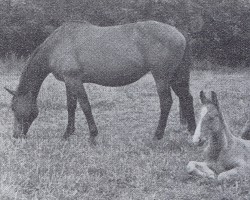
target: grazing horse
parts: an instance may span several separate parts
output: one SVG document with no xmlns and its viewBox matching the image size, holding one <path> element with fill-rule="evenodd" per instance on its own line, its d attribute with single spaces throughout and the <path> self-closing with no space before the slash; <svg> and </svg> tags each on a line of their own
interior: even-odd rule
<svg viewBox="0 0 250 200">
<path fill-rule="evenodd" d="M 202 91 L 200 93 L 200 97 L 202 104 L 200 119 L 197 125 L 197 127 L 193 136 L 193 143 L 196 145 L 203 145 L 206 139 L 208 142 L 205 152 L 206 159 L 205 162 L 190 161 L 187 166 L 188 173 L 204 177 L 215 178 L 215 174 L 218 174 L 218 181 L 223 182 L 223 181 L 233 179 L 237 177 L 243 176 L 250 175 L 250 141 L 239 138 L 234 136 L 230 131 L 225 121 L 222 113 L 220 109 L 216 93 L 212 91 L 211 94 L 211 98 L 208 99 Z"/>
<path fill-rule="evenodd" d="M 102 27 L 96 26 L 86 22 L 72 22 L 66 23 L 53 32 L 32 54 L 22 74 L 16 91 L 8 90 L 13 95 L 12 104 L 12 108 L 15 120 L 14 125 L 14 138 L 25 137 L 30 126 L 38 114 L 37 101 L 37 97 L 42 83 L 50 72 L 59 80 L 64 82 L 66 86 L 68 117 L 68 122 L 66 130 L 64 134 L 64 138 L 68 138 L 75 131 L 75 112 L 78 99 L 86 118 L 90 133 L 90 138 L 93 142 L 98 132 L 92 113 L 91 108 L 83 83 L 93 83 L 105 86 L 123 86 L 135 82 L 147 73 L 151 72 L 155 80 L 160 102 L 160 117 L 157 129 L 156 128 L 155 139 L 161 139 L 163 136 L 168 116 L 172 104 L 171 89 L 179 96 L 182 119 L 187 122 L 189 131 L 194 133 L 195 127 L 195 122 L 193 104 L 193 99 L 189 90 L 189 79 L 190 75 L 189 68 L 190 62 L 185 38 L 177 29 L 169 25 L 153 21 L 140 22 L 116 26 Z"/>
</svg>

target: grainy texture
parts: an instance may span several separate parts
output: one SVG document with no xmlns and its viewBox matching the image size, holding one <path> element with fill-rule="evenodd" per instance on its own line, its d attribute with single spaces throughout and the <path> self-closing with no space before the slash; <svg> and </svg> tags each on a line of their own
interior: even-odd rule
<svg viewBox="0 0 250 200">
<path fill-rule="evenodd" d="M 140 200 L 144 199 L 153 200 L 163 200 L 167 199 L 186 200 L 190 199 L 195 200 L 205 199 L 210 200 L 243 200 L 250 198 L 249 189 L 249 180 L 236 184 L 226 184 L 224 189 L 217 183 L 211 180 L 197 178 L 187 175 L 186 166 L 190 160 L 201 160 L 201 149 L 189 145 L 187 134 L 179 129 L 178 101 L 174 100 L 164 138 L 160 141 L 152 141 L 159 115 L 159 101 L 152 75 L 148 74 L 137 82 L 124 87 L 114 88 L 103 87 L 92 84 L 86 84 L 95 119 L 100 133 L 97 138 L 98 145 L 92 148 L 88 142 L 88 130 L 84 115 L 78 107 L 76 117 L 76 133 L 67 141 L 63 140 L 62 136 L 65 129 L 67 120 L 66 101 L 64 84 L 57 81 L 51 76 L 46 79 L 42 86 L 39 97 L 39 104 L 40 114 L 31 127 L 26 140 L 12 138 L 13 117 L 9 105 L 11 96 L 0 87 L 0 121 L 1 125 L 0 140 L 0 199 L 6 200 L 13 199 L 54 199 L 67 200 L 71 199 L 108 200 Z M 232 131 L 235 135 L 239 135 L 249 113 L 250 95 L 250 72 L 242 71 L 232 73 L 205 71 L 192 71 L 191 76 L 191 91 L 194 97 L 195 111 L 198 112 L 199 105 L 198 100 L 200 90 L 213 90 L 217 92 L 221 103 L 221 108 Z M 14 89 L 18 82 L 19 74 L 15 72 L 1 73 L 0 86 L 7 86 Z"/>
</svg>

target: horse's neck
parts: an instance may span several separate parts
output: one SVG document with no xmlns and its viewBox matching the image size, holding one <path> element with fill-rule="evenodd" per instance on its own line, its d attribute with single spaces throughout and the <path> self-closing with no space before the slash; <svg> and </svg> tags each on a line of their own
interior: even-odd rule
<svg viewBox="0 0 250 200">
<path fill-rule="evenodd" d="M 224 118 L 222 114 L 220 121 L 221 119 L 221 128 L 219 131 L 212 133 L 212 135 L 209 141 L 209 145 L 207 151 L 207 156 L 209 160 L 211 160 L 216 161 L 220 155 L 220 154 L 224 148 L 225 149 L 231 146 L 234 140 L 232 135 L 224 119 Z"/>
<path fill-rule="evenodd" d="M 49 73 L 45 65 L 40 62 L 33 59 L 30 59 L 27 64 L 20 78 L 19 84 L 17 88 L 17 94 L 20 95 L 25 95 L 31 92 L 31 93 L 35 100 L 36 99 L 38 95 L 42 83 Z"/>
</svg>

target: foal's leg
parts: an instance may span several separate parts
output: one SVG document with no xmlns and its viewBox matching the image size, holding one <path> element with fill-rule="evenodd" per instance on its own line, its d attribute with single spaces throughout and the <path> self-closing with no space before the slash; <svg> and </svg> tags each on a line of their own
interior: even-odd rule
<svg viewBox="0 0 250 200">
<path fill-rule="evenodd" d="M 152 72 L 153 75 L 156 83 L 157 91 L 159 96 L 160 104 L 160 116 L 157 128 L 155 134 L 154 139 L 158 139 L 158 140 L 163 138 L 164 133 L 166 126 L 167 121 L 170 109 L 172 105 L 173 100 L 172 102 L 171 90 L 170 85 L 165 75 L 165 77 L 158 76 Z"/>
<path fill-rule="evenodd" d="M 207 177 L 208 178 L 213 178 L 214 180 L 215 176 L 215 173 L 209 168 L 205 162 L 202 162 L 190 161 L 187 166 L 187 171 L 190 175 L 191 174 L 203 177 L 203 178 Z"/>
<path fill-rule="evenodd" d="M 65 139 L 67 138 L 74 133 L 75 129 L 75 112 L 77 105 L 77 97 L 76 92 L 73 91 L 73 88 L 66 84 L 67 103 L 68 117 L 68 123 L 67 128 L 63 136 Z"/>
<path fill-rule="evenodd" d="M 176 95 L 179 97 L 180 109 L 180 120 L 183 126 L 187 122 L 188 127 L 188 131 L 192 134 L 194 133 L 196 126 L 195 119 L 193 102 L 193 98 L 190 92 L 189 87 L 189 71 L 185 71 L 185 67 L 184 69 L 177 70 L 177 71 L 171 82 L 171 86 Z"/>
<path fill-rule="evenodd" d="M 90 142 L 94 144 L 95 144 L 95 138 L 98 134 L 97 126 L 96 126 L 92 113 L 90 104 L 88 98 L 87 94 L 83 85 L 81 81 L 74 77 L 72 78 L 66 78 L 65 82 L 68 87 L 69 91 L 70 90 L 76 95 L 80 105 L 86 117 L 90 133 Z"/>
<path fill-rule="evenodd" d="M 219 182 L 223 182 L 229 180 L 235 179 L 236 178 L 240 176 L 238 175 L 244 175 L 244 167 L 236 167 L 232 169 L 221 173 L 218 176 L 218 180 Z"/>
</svg>

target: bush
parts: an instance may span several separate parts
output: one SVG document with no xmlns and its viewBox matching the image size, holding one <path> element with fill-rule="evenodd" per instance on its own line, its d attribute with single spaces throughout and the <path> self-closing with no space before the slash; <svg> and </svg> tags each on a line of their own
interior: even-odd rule
<svg viewBox="0 0 250 200">
<path fill-rule="evenodd" d="M 30 5 L 25 3 L 20 3 L 12 6 L 11 10 L 8 12 L 2 13 L 3 18 L 1 18 L 0 25 L 0 56 L 8 56 L 8 54 L 16 53 L 17 56 L 26 56 L 30 54 L 49 34 L 45 28 L 46 25 L 45 20 L 45 16 L 42 10 L 36 7 L 31 4 Z"/>
</svg>

